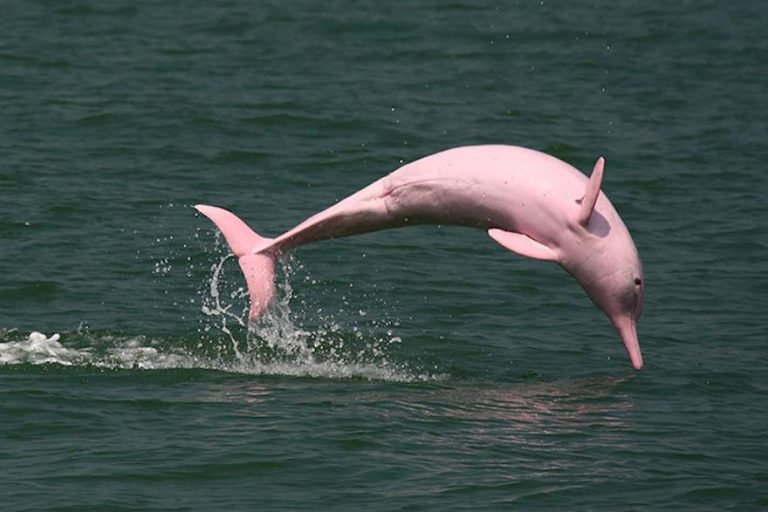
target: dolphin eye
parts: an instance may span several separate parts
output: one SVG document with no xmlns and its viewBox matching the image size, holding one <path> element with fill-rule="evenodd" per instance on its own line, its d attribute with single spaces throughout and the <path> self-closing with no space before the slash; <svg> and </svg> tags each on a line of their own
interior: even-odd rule
<svg viewBox="0 0 768 512">
<path fill-rule="evenodd" d="M 642 284 L 642 280 L 639 278 L 635 278 L 634 281 L 635 285 L 639 286 L 640 285 Z"/>
</svg>

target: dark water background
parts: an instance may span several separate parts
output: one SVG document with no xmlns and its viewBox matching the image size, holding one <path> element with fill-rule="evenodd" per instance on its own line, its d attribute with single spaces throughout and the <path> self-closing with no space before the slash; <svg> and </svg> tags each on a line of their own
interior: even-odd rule
<svg viewBox="0 0 768 512">
<path fill-rule="evenodd" d="M 342 2 L 130 1 L 3 1 L 0 30 L 0 489 L 3 510 L 660 510 L 758 510 L 768 508 L 767 213 L 768 93 L 766 3 L 754 2 Z M 646 309 L 639 328 L 647 369 L 635 374 L 607 321 L 560 267 L 521 259 L 496 246 L 482 231 L 417 226 L 304 247 L 283 267 L 279 305 L 250 336 L 242 326 L 242 277 L 209 223 L 190 208 L 199 201 L 230 208 L 266 235 L 275 235 L 406 162 L 451 146 L 481 143 L 517 144 L 549 152 L 588 172 L 598 155 L 607 157 L 605 189 L 632 232 L 646 267 Z"/>
</svg>

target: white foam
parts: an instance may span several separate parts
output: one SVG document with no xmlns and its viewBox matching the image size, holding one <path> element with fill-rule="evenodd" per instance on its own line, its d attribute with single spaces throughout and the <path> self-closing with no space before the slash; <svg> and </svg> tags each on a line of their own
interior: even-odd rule
<svg viewBox="0 0 768 512">
<path fill-rule="evenodd" d="M 55 334 L 49 337 L 39 332 L 32 332 L 26 340 L 13 341 L 0 343 L 0 364 L 20 364 L 24 363 L 39 364 L 54 363 L 69 366 L 83 361 L 87 354 L 80 351 L 66 348 L 59 341 L 61 335 Z"/>
</svg>

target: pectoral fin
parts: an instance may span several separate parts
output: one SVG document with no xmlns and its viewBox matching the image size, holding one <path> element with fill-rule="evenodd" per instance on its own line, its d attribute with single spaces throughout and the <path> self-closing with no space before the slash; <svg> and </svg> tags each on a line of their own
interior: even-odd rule
<svg viewBox="0 0 768 512">
<path fill-rule="evenodd" d="M 550 248 L 524 234 L 493 228 L 488 231 L 489 236 L 506 249 L 525 257 L 541 260 L 558 262 L 558 254 Z"/>
</svg>

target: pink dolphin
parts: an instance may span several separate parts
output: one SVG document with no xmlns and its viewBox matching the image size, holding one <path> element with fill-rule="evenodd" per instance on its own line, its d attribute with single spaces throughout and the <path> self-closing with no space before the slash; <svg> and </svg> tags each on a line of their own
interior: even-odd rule
<svg viewBox="0 0 768 512">
<path fill-rule="evenodd" d="M 275 238 L 262 238 L 231 212 L 212 206 L 198 205 L 196 209 L 214 222 L 224 235 L 232 251 L 238 258 L 246 279 L 251 300 L 250 318 L 255 319 L 266 310 L 274 294 L 275 259 L 283 252 L 307 243 L 379 230 L 423 223 L 460 225 L 486 229 L 491 238 L 510 251 L 531 258 L 556 262 L 575 277 L 590 298 L 609 318 L 621 337 L 633 367 L 639 371 L 644 365 L 635 328 L 643 307 L 643 272 L 637 251 L 630 234 L 608 198 L 600 189 L 603 177 L 604 159 L 598 159 L 590 178 L 559 159 L 530 149 L 500 144 L 449 149 L 407 164 Z"/>
</svg>

